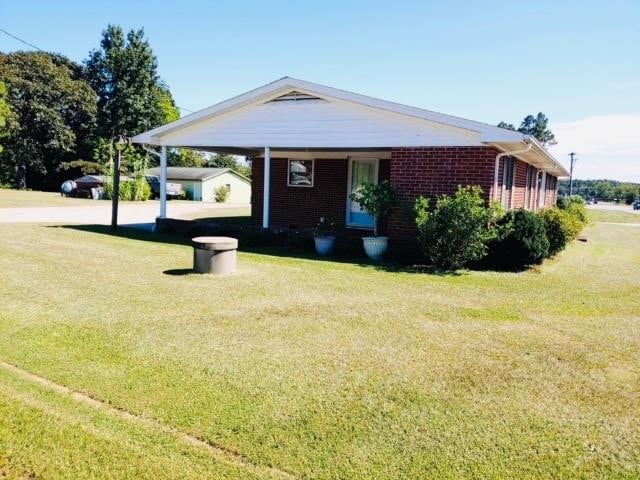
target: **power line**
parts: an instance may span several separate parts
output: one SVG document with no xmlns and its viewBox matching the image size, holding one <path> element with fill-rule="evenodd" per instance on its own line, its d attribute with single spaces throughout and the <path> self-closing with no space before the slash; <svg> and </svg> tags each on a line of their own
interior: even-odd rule
<svg viewBox="0 0 640 480">
<path fill-rule="evenodd" d="M 26 45 L 39 51 L 43 51 L 43 50 L 36 46 L 26 41 L 21 38 L 16 36 L 5 30 L 1 28 L 0 27 L 0 32 L 1 32 L 14 39 Z"/>
</svg>

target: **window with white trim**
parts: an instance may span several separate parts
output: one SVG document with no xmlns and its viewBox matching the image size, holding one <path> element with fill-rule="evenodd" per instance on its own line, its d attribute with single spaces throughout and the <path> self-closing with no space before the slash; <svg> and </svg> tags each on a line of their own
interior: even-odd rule
<svg viewBox="0 0 640 480">
<path fill-rule="evenodd" d="M 288 174 L 287 185 L 291 187 L 313 187 L 314 181 L 314 160 L 288 160 Z"/>
<path fill-rule="evenodd" d="M 504 160 L 503 175 L 503 189 L 502 202 L 505 209 L 510 209 L 512 204 L 513 188 L 514 183 L 515 179 L 515 169 L 516 165 L 515 161 L 516 159 L 512 157 L 508 157 Z"/>
</svg>

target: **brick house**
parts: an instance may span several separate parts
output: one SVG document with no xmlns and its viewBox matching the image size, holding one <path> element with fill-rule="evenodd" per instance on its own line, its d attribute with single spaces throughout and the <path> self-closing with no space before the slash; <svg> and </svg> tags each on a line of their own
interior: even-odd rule
<svg viewBox="0 0 640 480">
<path fill-rule="evenodd" d="M 267 228 L 281 227 L 310 228 L 322 217 L 332 219 L 340 229 L 366 230 L 372 228 L 374 221 L 349 199 L 349 193 L 363 183 L 389 180 L 405 205 L 421 195 L 432 197 L 453 193 L 459 185 L 480 185 L 488 201 L 501 201 L 506 208 L 523 208 L 535 210 L 555 203 L 559 178 L 569 173 L 535 138 L 479 122 L 377 99 L 291 78 L 286 77 L 135 137 L 133 142 L 162 146 L 161 165 L 166 167 L 166 146 L 187 147 L 245 155 L 252 160 L 252 217 L 255 224 Z M 396 208 L 385 227 L 392 243 L 415 244 L 415 228 L 405 209 Z M 161 217 L 166 216 L 166 202 L 161 202 Z"/>
</svg>

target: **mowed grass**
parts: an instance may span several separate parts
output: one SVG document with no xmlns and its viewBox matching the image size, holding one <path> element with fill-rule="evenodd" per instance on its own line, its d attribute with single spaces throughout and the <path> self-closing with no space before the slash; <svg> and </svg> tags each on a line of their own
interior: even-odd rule
<svg viewBox="0 0 640 480">
<path fill-rule="evenodd" d="M 589 216 L 591 221 L 596 222 L 630 223 L 640 223 L 640 212 L 634 211 L 629 205 L 628 211 L 618 210 L 610 210 L 591 208 L 588 211 Z"/>
<path fill-rule="evenodd" d="M 57 206 L 55 207 L 66 206 L 81 206 L 96 205 L 96 201 L 88 199 L 63 197 L 59 193 L 53 192 L 47 192 L 24 190 L 4 189 L 0 188 L 0 208 L 38 207 Z"/>
<path fill-rule="evenodd" d="M 595 224 L 587 228 L 588 243 L 576 243 L 537 270 L 523 273 L 463 272 L 459 275 L 441 276 L 354 264 L 241 252 L 238 274 L 222 278 L 184 274 L 191 265 L 191 249 L 149 234 L 133 239 L 77 229 L 19 225 L 0 225 L 0 359 L 133 414 L 185 432 L 243 456 L 247 463 L 230 461 L 182 441 L 171 433 L 96 409 L 0 367 L 0 471 L 10 478 L 31 475 L 40 478 L 267 478 L 272 466 L 297 478 L 639 478 L 640 472 L 640 234 L 637 227 Z"/>
</svg>

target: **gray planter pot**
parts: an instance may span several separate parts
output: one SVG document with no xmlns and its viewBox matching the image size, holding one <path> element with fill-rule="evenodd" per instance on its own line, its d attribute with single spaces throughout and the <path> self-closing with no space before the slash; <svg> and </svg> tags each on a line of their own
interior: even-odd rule
<svg viewBox="0 0 640 480">
<path fill-rule="evenodd" d="M 388 248 L 388 237 L 378 236 L 380 237 L 362 237 L 365 252 L 370 259 L 377 261 L 381 260 L 386 252 Z"/>
<path fill-rule="evenodd" d="M 335 240 L 335 236 L 324 236 L 320 237 L 314 237 L 315 246 L 316 250 L 319 255 L 324 256 L 329 255 L 333 251 Z"/>
</svg>

